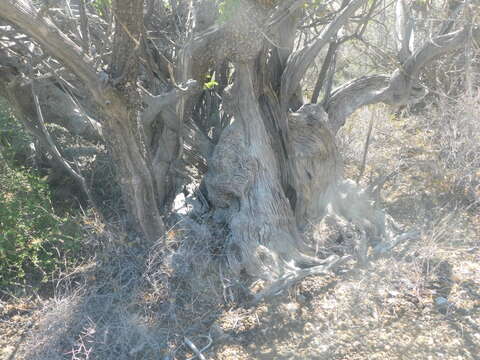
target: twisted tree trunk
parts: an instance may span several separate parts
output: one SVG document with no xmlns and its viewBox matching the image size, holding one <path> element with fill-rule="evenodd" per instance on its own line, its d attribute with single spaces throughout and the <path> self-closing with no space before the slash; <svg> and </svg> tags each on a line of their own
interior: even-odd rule
<svg viewBox="0 0 480 360">
<path fill-rule="evenodd" d="M 347 217 L 345 224 L 364 215 L 366 220 L 361 224 L 370 227 L 363 232 L 380 232 L 383 225 L 374 210 L 360 200 L 356 190 L 343 183 L 341 160 L 335 145 L 334 138 L 327 125 L 327 116 L 320 105 L 303 105 L 298 111 L 291 113 L 284 104 L 298 105 L 299 99 L 294 97 L 292 78 L 287 77 L 288 87 L 277 77 L 286 71 L 294 73 L 305 70 L 307 61 L 312 61 L 312 54 L 305 52 L 289 56 L 291 61 L 298 62 L 301 67 L 292 67 L 285 54 L 286 48 L 292 50 L 291 34 L 295 32 L 295 26 L 291 26 L 289 31 L 282 30 L 279 42 L 286 45 L 273 57 L 274 65 L 266 60 L 270 45 L 265 41 L 262 46 L 251 42 L 246 45 L 243 38 L 232 40 L 235 53 L 229 55 L 235 66 L 234 83 L 228 95 L 224 95 L 224 105 L 234 118 L 234 123 L 224 130 L 210 160 L 206 181 L 209 198 L 215 207 L 216 217 L 229 226 L 230 234 L 227 244 L 227 254 L 230 265 L 238 272 L 244 269 L 250 274 L 272 280 L 301 267 L 319 265 L 325 262 L 319 256 L 317 243 L 306 238 L 304 232 L 312 226 L 316 227 L 329 212 L 337 216 Z M 247 13 L 248 21 L 243 23 L 240 14 L 238 22 L 226 30 L 227 36 L 241 28 L 248 26 L 251 32 L 260 28 L 260 24 L 251 22 L 256 16 Z M 347 206 L 341 197 L 349 197 L 344 201 L 352 201 L 356 195 L 355 202 Z M 291 100 L 278 101 L 282 94 Z M 345 11 L 338 16 L 345 20 Z M 272 72 L 270 65 L 278 70 Z M 358 6 L 360 2 L 353 2 L 354 6 Z"/>
<path fill-rule="evenodd" d="M 460 47 L 469 35 L 479 37 L 479 27 L 470 27 L 448 33 L 452 26 L 451 20 L 440 34 L 415 50 L 411 48 L 412 25 L 405 0 L 398 0 L 398 31 L 400 67 L 390 75 L 364 76 L 346 83 L 327 95 L 322 104 L 305 104 L 301 83 L 320 51 L 334 42 L 331 52 L 337 52 L 342 41 L 335 39 L 340 30 L 363 8 L 363 16 L 352 37 L 361 36 L 376 5 L 376 1 L 358 0 L 342 1 L 340 8 L 332 11 L 321 33 L 298 50 L 293 50 L 305 0 L 224 0 L 223 19 L 218 19 L 214 2 L 207 0 L 191 2 L 172 2 L 170 30 L 175 29 L 179 43 L 170 41 L 163 51 L 155 48 L 154 40 L 147 41 L 143 14 L 144 0 L 114 0 L 111 8 L 114 21 L 111 60 L 100 69 L 84 41 L 82 48 L 72 40 L 76 35 L 67 36 L 28 0 L 2 0 L 0 4 L 0 17 L 8 21 L 37 42 L 45 52 L 57 58 L 67 70 L 74 74 L 86 93 L 90 94 L 99 125 L 91 135 L 105 138 L 115 161 L 125 203 L 140 230 L 148 239 L 158 239 L 165 230 L 161 213 L 169 211 L 169 204 L 182 180 L 179 174 L 190 157 L 208 167 L 204 180 L 215 219 L 230 230 L 225 247 L 229 263 L 237 273 L 241 271 L 273 281 L 295 273 L 300 277 L 311 272 L 298 270 L 313 265 L 312 273 L 320 273 L 340 262 L 323 248 L 334 249 L 337 255 L 355 254 L 361 263 L 367 260 L 370 247 L 376 253 L 397 243 L 390 218 L 374 207 L 367 194 L 350 181 L 343 178 L 341 157 L 335 145 L 336 132 L 343 126 L 346 118 L 361 106 L 379 102 L 401 105 L 426 94 L 417 81 L 421 68 L 436 57 Z M 12 63 L 10 52 L 0 49 L 0 90 L 30 123 L 35 123 L 35 109 L 28 100 L 18 102 L 9 90 L 22 92 L 20 62 Z M 48 91 L 63 103 L 60 110 L 50 116 L 72 118 L 76 108 L 66 105 L 58 88 L 53 87 Z M 215 94 L 200 91 L 208 76 L 214 76 L 219 86 Z M 330 62 L 335 54 L 330 54 L 324 69 L 330 80 L 334 74 Z M 83 18 L 83 40 L 87 40 L 87 24 Z"/>
</svg>

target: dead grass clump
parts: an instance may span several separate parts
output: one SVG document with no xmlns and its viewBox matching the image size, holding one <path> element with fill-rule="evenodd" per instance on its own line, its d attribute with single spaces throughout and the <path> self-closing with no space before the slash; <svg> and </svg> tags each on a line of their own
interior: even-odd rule
<svg viewBox="0 0 480 360">
<path fill-rule="evenodd" d="M 229 287 L 226 273 L 221 269 L 223 257 L 219 239 L 212 235 L 207 226 L 184 219 L 171 228 L 165 237 L 153 244 L 146 244 L 131 234 L 119 232 L 103 240 L 104 247 L 93 256 L 89 263 L 66 274 L 58 281 L 54 298 L 44 304 L 37 327 L 31 330 L 19 353 L 20 358 L 32 360 L 79 359 L 142 359 L 185 358 L 193 355 L 189 341 L 200 349 L 211 341 L 210 328 L 221 310 Z"/>
<path fill-rule="evenodd" d="M 122 245 L 117 238 L 115 245 L 92 259 L 90 264 L 65 275 L 58 283 L 56 296 L 45 304 L 38 328 L 31 332 L 24 349 L 25 359 L 85 359 L 89 358 L 102 359 L 146 359 L 158 353 L 163 338 L 154 336 L 149 327 L 148 320 L 136 308 L 136 295 L 140 286 L 144 260 L 146 256 L 146 249 L 132 242 Z"/>
<path fill-rule="evenodd" d="M 456 101 L 441 98 L 437 107 L 431 107 L 431 111 L 420 119 L 420 125 L 430 132 L 429 144 L 435 154 L 435 164 L 437 171 L 441 176 L 438 183 L 445 191 L 459 199 L 463 199 L 469 202 L 480 201 L 480 124 L 478 120 L 478 115 L 480 111 L 480 92 L 474 96 L 466 96 Z"/>
</svg>

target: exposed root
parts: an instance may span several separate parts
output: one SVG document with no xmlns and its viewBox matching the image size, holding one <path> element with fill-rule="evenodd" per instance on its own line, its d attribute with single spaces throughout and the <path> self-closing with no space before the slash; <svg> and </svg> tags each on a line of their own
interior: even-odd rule
<svg viewBox="0 0 480 360">
<path fill-rule="evenodd" d="M 205 356 L 201 353 L 206 350 L 211 346 L 213 341 L 211 337 L 207 336 L 209 340 L 209 342 L 205 347 L 200 350 L 197 347 L 191 340 L 186 337 L 184 339 L 185 344 L 195 353 L 195 356 L 188 359 L 188 360 L 192 360 L 196 358 L 197 357 L 201 360 L 206 360 Z"/>
<path fill-rule="evenodd" d="M 412 232 L 407 232 L 396 236 L 390 243 L 383 242 L 374 247 L 372 256 L 373 258 L 381 256 L 386 254 L 390 252 L 394 248 L 398 245 L 417 238 L 421 235 L 419 231 L 410 231 Z"/>
<path fill-rule="evenodd" d="M 313 275 L 325 275 L 331 272 L 351 259 L 351 256 L 340 257 L 336 255 L 333 255 L 324 260 L 324 264 L 305 269 L 299 269 L 288 273 L 276 280 L 264 289 L 254 296 L 254 298 L 250 304 L 252 307 L 262 301 L 272 297 L 292 286 L 306 277 Z"/>
</svg>

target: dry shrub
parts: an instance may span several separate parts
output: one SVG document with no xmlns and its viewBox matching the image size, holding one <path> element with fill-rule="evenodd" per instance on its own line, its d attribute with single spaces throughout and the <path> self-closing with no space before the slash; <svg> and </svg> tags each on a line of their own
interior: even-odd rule
<svg viewBox="0 0 480 360">
<path fill-rule="evenodd" d="M 441 180 L 438 184 L 444 191 L 458 198 L 463 198 L 469 202 L 478 201 L 480 197 L 480 124 L 478 117 L 480 110 L 480 91 L 474 96 L 466 96 L 455 101 L 449 99 L 441 98 L 436 107 L 430 106 L 431 111 L 424 116 L 420 118 L 420 125 L 430 132 L 430 145 L 436 155 L 435 163 L 437 171 L 441 174 Z"/>
<path fill-rule="evenodd" d="M 372 112 L 374 113 L 374 125 L 368 150 L 365 174 L 362 179 L 363 185 L 367 186 L 390 174 L 395 175 L 388 178 L 391 186 L 405 194 L 409 193 L 435 205 L 453 200 L 469 205 L 480 201 L 480 124 L 478 120 L 480 109 L 480 92 L 472 96 L 466 96 L 456 99 L 441 97 L 429 102 L 424 108 L 414 113 L 407 109 L 397 115 L 393 115 L 394 109 L 381 106 L 374 106 L 357 111 L 347 122 L 345 127 L 338 133 L 338 143 L 346 164 L 346 177 L 356 179 L 361 165 L 367 130 Z M 396 192 L 390 192 L 395 198 Z"/>
<path fill-rule="evenodd" d="M 146 244 L 132 234 L 126 234 L 119 230 L 102 240 L 104 246 L 87 264 L 64 275 L 58 282 L 56 296 L 44 305 L 38 327 L 32 329 L 18 356 L 28 360 L 83 359 L 155 359 L 184 358 L 190 352 L 183 341 L 186 336 L 201 349 L 203 343 L 224 302 L 224 287 L 220 279 L 226 282 L 227 273 L 220 276 L 222 255 L 219 245 L 220 239 L 211 234 L 208 227 L 183 218 L 164 237 L 154 244 Z"/>
</svg>

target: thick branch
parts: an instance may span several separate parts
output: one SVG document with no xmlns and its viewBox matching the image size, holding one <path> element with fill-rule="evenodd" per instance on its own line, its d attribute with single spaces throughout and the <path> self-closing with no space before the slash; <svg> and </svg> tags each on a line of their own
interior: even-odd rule
<svg viewBox="0 0 480 360">
<path fill-rule="evenodd" d="M 386 91 L 385 103 L 396 105 L 402 105 L 408 102 L 411 96 L 412 88 L 416 82 L 421 69 L 428 63 L 432 61 L 436 58 L 442 55 L 460 48 L 464 45 L 468 35 L 468 30 L 465 28 L 454 32 L 439 36 L 434 39 L 428 41 L 411 56 L 405 62 L 402 67 L 396 70 L 392 75 L 389 88 Z"/>
<path fill-rule="evenodd" d="M 329 116 L 329 125 L 333 133 L 337 132 L 339 128 L 343 126 L 346 118 L 350 115 L 357 109 L 363 106 L 370 104 L 384 101 L 385 97 L 385 92 L 389 84 L 390 76 L 386 75 L 372 75 L 358 78 L 347 83 L 336 89 L 331 96 L 325 107 L 325 109 Z"/>
<path fill-rule="evenodd" d="M 416 78 L 420 71 L 427 63 L 444 54 L 460 48 L 464 45 L 468 35 L 468 27 L 448 34 L 439 36 L 427 42 L 410 57 L 405 63 L 403 67 L 407 75 L 411 78 Z M 477 35 L 479 29 L 477 26 Z"/>
<path fill-rule="evenodd" d="M 115 18 L 115 24 L 112 56 L 110 70 L 116 84 L 120 84 L 125 85 L 129 82 L 135 84 L 137 79 L 139 67 L 138 64 L 138 55 L 142 42 L 143 26 L 143 0 L 135 0 L 125 1 L 115 0 L 112 4 L 112 8 Z M 128 94 L 134 96 L 133 91 Z"/>
<path fill-rule="evenodd" d="M 151 123 L 155 117 L 162 111 L 164 106 L 174 106 L 177 100 L 182 96 L 187 96 L 200 90 L 198 83 L 194 80 L 188 80 L 186 83 L 173 89 L 170 91 L 160 95 L 145 94 L 143 101 L 148 105 L 147 109 L 143 113 L 144 122 L 147 124 Z"/>
<path fill-rule="evenodd" d="M 398 55 L 401 64 L 412 54 L 413 36 L 413 31 L 414 25 L 412 16 L 410 8 L 405 0 L 397 0 L 396 9 L 396 36 Z"/>
</svg>

